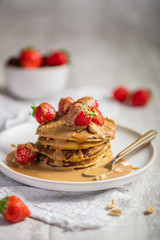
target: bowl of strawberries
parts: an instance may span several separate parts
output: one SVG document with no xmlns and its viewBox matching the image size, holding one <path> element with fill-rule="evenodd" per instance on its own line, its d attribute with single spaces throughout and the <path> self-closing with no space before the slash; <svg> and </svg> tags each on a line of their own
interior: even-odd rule
<svg viewBox="0 0 160 240">
<path fill-rule="evenodd" d="M 42 55 L 39 51 L 32 47 L 29 47 L 24 49 L 20 52 L 19 56 L 8 59 L 5 65 L 6 81 L 6 85 L 9 92 L 13 95 L 19 98 L 28 99 L 32 99 L 45 98 L 51 96 L 58 91 L 63 90 L 66 86 L 68 81 L 70 65 L 69 56 L 67 52 L 63 50 L 55 51 L 47 55 Z"/>
</svg>

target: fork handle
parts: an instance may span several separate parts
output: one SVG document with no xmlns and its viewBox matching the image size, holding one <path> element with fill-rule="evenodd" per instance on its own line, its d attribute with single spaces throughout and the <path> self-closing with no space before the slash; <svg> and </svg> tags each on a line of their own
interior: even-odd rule
<svg viewBox="0 0 160 240">
<path fill-rule="evenodd" d="M 116 155 L 116 158 L 117 160 L 123 157 L 128 155 L 130 153 L 136 150 L 150 142 L 156 137 L 157 133 L 157 131 L 153 129 L 154 130 L 151 130 L 146 133 L 139 138 L 126 148 Z"/>
</svg>

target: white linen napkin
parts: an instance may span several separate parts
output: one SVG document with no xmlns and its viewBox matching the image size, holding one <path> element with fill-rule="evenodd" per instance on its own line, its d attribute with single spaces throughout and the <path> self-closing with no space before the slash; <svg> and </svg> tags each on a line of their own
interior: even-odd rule
<svg viewBox="0 0 160 240">
<path fill-rule="evenodd" d="M 132 197 L 128 195 L 127 190 L 129 185 L 122 188 L 91 192 L 68 192 L 45 190 L 24 185 L 9 178 L 0 172 L 0 199 L 8 195 L 16 195 L 22 199 L 27 205 L 31 211 L 31 217 L 63 228 L 64 229 L 73 231 L 85 229 L 93 229 L 103 227 L 117 221 L 118 217 L 109 216 L 109 210 L 106 209 L 107 204 L 113 199 L 117 202 L 117 208 L 121 209 L 123 213 L 120 217 L 125 218 L 125 215 L 133 209 L 135 205 L 135 201 Z M 7 97 L 4 95 L 0 95 L 0 107 L 4 110 L 0 121 L 1 128 L 8 128 L 21 122 L 27 121 L 32 117 L 28 115 L 30 103 L 17 101 Z M 114 109 L 111 101 L 105 101 L 106 93 L 104 90 L 99 90 L 97 96 L 93 92 L 97 93 L 97 87 L 94 91 L 93 88 L 91 95 L 103 102 L 101 110 L 106 112 L 106 110 L 110 113 L 109 116 L 113 118 L 118 112 L 118 107 L 114 103 Z M 58 97 L 52 98 L 51 101 L 57 104 L 60 97 L 65 96 L 71 96 L 76 99 L 89 94 L 86 89 L 79 89 L 77 92 L 71 88 L 66 94 L 60 93 Z M 9 103 L 9 112 L 6 107 Z M 20 108 L 24 109 L 19 112 Z"/>
<path fill-rule="evenodd" d="M 127 195 L 127 194 L 116 189 L 106 190 L 108 191 L 84 192 L 71 192 L 53 191 L 40 189 L 18 184 L 17 186 L 13 186 L 3 187 L 0 188 L 0 199 L 8 195 L 16 195 L 22 199 L 26 203 L 30 210 L 32 218 L 34 218 L 50 224 L 53 224 L 62 228 L 65 230 L 77 231 L 75 230 L 93 229 L 103 227 L 109 225 L 114 222 L 119 218 L 115 217 L 109 215 L 109 210 L 106 209 L 108 203 L 113 199 L 117 202 L 117 208 L 121 209 L 123 213 L 120 217 L 124 218 L 127 213 L 134 207 L 134 202 L 133 198 Z M 4 176 L 0 175 L 0 180 Z"/>
</svg>

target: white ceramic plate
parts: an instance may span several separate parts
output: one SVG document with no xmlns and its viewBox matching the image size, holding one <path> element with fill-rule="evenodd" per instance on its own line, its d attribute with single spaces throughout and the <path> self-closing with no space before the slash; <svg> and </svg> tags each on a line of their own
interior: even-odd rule
<svg viewBox="0 0 160 240">
<path fill-rule="evenodd" d="M 22 143 L 29 141 L 36 141 L 37 137 L 35 134 L 37 126 L 37 123 L 33 122 L 29 122 L 27 123 L 21 124 L 4 131 L 0 135 L 0 171 L 9 177 L 17 181 L 28 185 L 45 189 L 65 191 L 92 191 L 112 188 L 113 187 L 117 187 L 126 184 L 135 180 L 143 174 L 147 174 L 147 170 L 155 160 L 156 152 L 154 145 L 152 143 L 148 145 L 140 151 L 129 157 L 128 159 L 134 167 L 139 167 L 140 169 L 134 171 L 128 175 L 112 179 L 98 181 L 82 182 L 68 182 L 48 180 L 32 177 L 16 172 L 12 170 L 6 165 L 5 160 L 6 154 L 12 150 L 10 146 L 11 143 L 17 144 Z M 118 125 L 117 128 L 116 138 L 112 142 L 112 150 L 115 155 L 126 147 L 139 137 L 142 135 L 138 133 L 131 129 Z"/>
</svg>

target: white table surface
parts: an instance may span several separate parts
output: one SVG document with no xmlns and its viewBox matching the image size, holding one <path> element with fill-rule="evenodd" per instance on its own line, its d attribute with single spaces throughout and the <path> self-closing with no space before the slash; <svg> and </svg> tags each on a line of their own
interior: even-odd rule
<svg viewBox="0 0 160 240">
<path fill-rule="evenodd" d="M 133 108 L 123 105 L 119 105 L 119 114 L 116 118 L 117 123 L 133 128 L 142 133 L 150 129 L 154 128 L 159 132 L 160 122 L 160 54 L 160 8 L 159 1 L 129 1 L 125 0 L 121 1 L 75 1 L 71 0 L 67 1 L 22 1 L 18 0 L 14 1 L 8 1 L 0 0 L 0 82 L 1 92 L 5 93 L 5 81 L 3 69 L 3 63 L 8 56 L 16 54 L 18 50 L 29 44 L 33 44 L 44 52 L 51 49 L 64 48 L 68 49 L 72 54 L 72 70 L 69 82 L 68 87 L 72 87 L 96 85 L 109 88 L 122 84 L 126 85 L 132 89 L 138 88 L 139 86 L 150 88 L 154 94 L 150 104 L 145 108 Z M 129 189 L 129 193 L 138 199 L 139 204 L 135 211 L 127 215 L 125 219 L 120 218 L 116 224 L 101 229 L 76 232 L 65 232 L 60 228 L 29 218 L 22 222 L 15 224 L 8 224 L 0 217 L 0 239 L 13 240 L 23 239 L 28 240 L 75 239 L 106 239 L 115 240 L 134 239 L 139 240 L 160 239 L 160 152 L 159 144 L 160 138 L 159 134 L 154 142 L 157 148 L 157 156 L 156 161 L 149 171 L 140 179 L 133 183 Z M 147 205 L 153 205 L 155 208 L 155 212 L 149 216 L 144 215 L 144 211 Z"/>
</svg>

